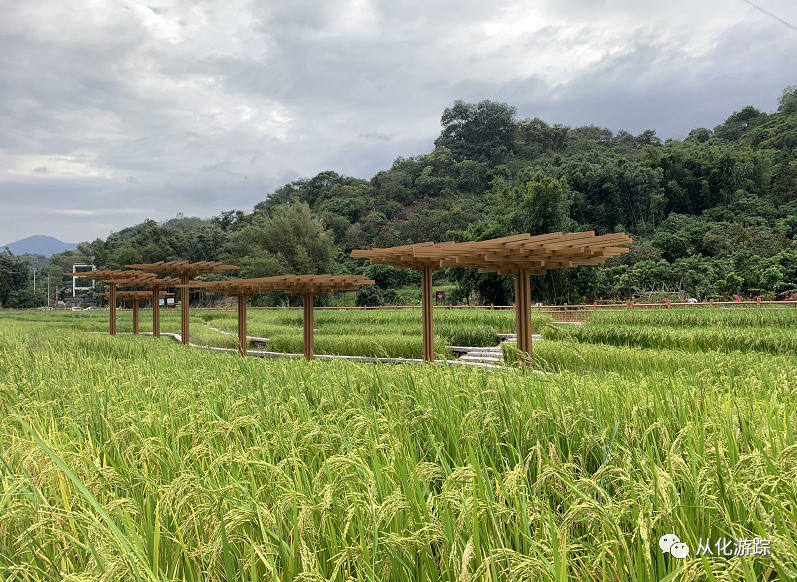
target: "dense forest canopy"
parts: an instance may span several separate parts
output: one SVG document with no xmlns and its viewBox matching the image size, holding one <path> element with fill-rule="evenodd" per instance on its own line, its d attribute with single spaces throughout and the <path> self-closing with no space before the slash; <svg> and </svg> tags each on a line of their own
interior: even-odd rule
<svg viewBox="0 0 797 582">
<path fill-rule="evenodd" d="M 599 234 L 625 231 L 635 239 L 630 253 L 601 266 L 558 270 L 533 279 L 535 298 L 548 302 L 577 302 L 635 297 L 645 300 L 680 293 L 694 297 L 723 299 L 736 295 L 787 298 L 797 293 L 797 85 L 784 89 L 777 112 L 768 114 L 748 105 L 713 129 L 695 128 L 686 138 L 661 141 L 651 129 L 638 135 L 594 126 L 572 127 L 549 124 L 540 119 L 518 119 L 515 107 L 490 101 L 473 104 L 457 101 L 441 115 L 442 129 L 431 154 L 396 159 L 391 167 L 366 180 L 328 171 L 284 185 L 253 206 L 253 211 L 231 210 L 209 219 L 179 217 L 162 223 L 148 220 L 54 257 L 44 272 L 56 277 L 74 262 L 88 260 L 100 268 L 117 269 L 131 263 L 177 260 L 220 260 L 240 265 L 243 278 L 290 273 L 359 273 L 372 275 L 382 290 L 418 284 L 416 274 L 349 258 L 352 249 L 436 241 L 484 239 L 520 233 L 573 232 L 592 230 Z M 437 275 L 457 285 L 454 300 L 508 305 L 513 299 L 513 279 L 451 268 Z M 43 305 L 42 288 L 35 295 L 30 287 L 31 260 L 5 252 L 0 257 L 0 302 L 4 307 Z M 385 299 L 384 291 L 368 292 L 369 303 Z"/>
</svg>

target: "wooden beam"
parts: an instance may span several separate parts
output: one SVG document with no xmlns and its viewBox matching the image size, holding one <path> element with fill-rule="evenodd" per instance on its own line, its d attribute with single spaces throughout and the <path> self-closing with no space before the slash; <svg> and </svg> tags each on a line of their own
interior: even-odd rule
<svg viewBox="0 0 797 582">
<path fill-rule="evenodd" d="M 189 342 L 189 302 L 188 298 L 190 294 L 188 287 L 182 287 L 180 291 L 181 295 L 181 333 L 182 343 L 186 346 Z M 181 273 L 181 284 L 187 286 L 189 275 L 187 272 Z"/>
<path fill-rule="evenodd" d="M 433 269 L 429 266 L 425 266 L 422 271 L 422 287 L 421 291 L 422 315 L 423 360 L 427 361 L 434 361 L 433 315 L 433 304 L 432 275 Z"/>
<path fill-rule="evenodd" d="M 532 358 L 532 342 L 531 319 L 530 270 L 526 268 L 521 268 L 516 278 L 516 299 L 515 297 L 517 347 L 519 352 L 518 356 L 521 361 L 524 361 L 521 352 L 526 354 Z"/>
<path fill-rule="evenodd" d="M 160 323 L 159 300 L 160 293 L 158 287 L 153 287 L 152 292 L 152 299 L 153 327 L 153 335 L 156 339 L 160 337 Z"/>
<path fill-rule="evenodd" d="M 139 332 L 139 303 L 138 299 L 133 299 L 133 334 L 138 336 Z"/>
<path fill-rule="evenodd" d="M 117 328 L 116 321 L 116 283 L 111 283 L 109 293 L 109 335 L 116 335 Z"/>
<path fill-rule="evenodd" d="M 303 323 L 304 333 L 303 344 L 304 356 L 308 361 L 313 359 L 314 353 L 314 342 L 313 301 L 313 293 L 304 293 L 303 312 Z"/>
<path fill-rule="evenodd" d="M 247 330 L 247 326 L 246 295 L 243 293 L 238 293 L 238 328 L 239 350 L 239 354 L 242 356 L 246 356 L 248 347 Z"/>
</svg>

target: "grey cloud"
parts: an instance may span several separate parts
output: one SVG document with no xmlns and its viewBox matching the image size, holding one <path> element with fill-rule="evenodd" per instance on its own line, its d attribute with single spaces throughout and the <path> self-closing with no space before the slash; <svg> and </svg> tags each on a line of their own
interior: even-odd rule
<svg viewBox="0 0 797 582">
<path fill-rule="evenodd" d="M 40 167 L 35 168 L 31 171 L 34 173 L 37 173 L 42 174 L 47 172 L 47 168 L 46 166 L 42 166 Z"/>
<path fill-rule="evenodd" d="M 368 141 L 391 141 L 391 136 L 382 133 L 374 132 L 369 132 L 367 133 L 363 133 L 359 134 L 358 138 Z"/>
<path fill-rule="evenodd" d="M 10 7 L 0 27 L 0 217 L 0 227 L 10 240 L 33 234 L 51 234 L 65 240 L 93 238 L 147 218 L 162 219 L 177 214 L 209 216 L 230 208 L 249 209 L 281 184 L 325 170 L 368 178 L 398 157 L 429 152 L 438 133 L 440 114 L 457 99 L 503 101 L 516 106 L 520 117 L 536 117 L 569 125 L 596 124 L 635 132 L 654 127 L 662 137 L 685 135 L 693 126 L 712 126 L 748 103 L 772 111 L 782 88 L 794 82 L 795 33 L 759 14 L 718 0 L 698 4 L 677 0 L 661 6 L 627 0 L 497 1 L 390 2 L 201 0 L 119 10 L 108 7 L 96 8 L 96 20 L 77 21 L 81 8 L 45 0 L 42 13 L 22 4 Z M 98 215 L 47 215 L 17 201 L 36 200 L 38 209 L 97 209 Z M 789 0 L 771 0 L 771 10 L 789 19 Z M 47 168 L 46 179 L 29 169 Z M 108 213 L 117 207 L 129 213 Z"/>
</svg>

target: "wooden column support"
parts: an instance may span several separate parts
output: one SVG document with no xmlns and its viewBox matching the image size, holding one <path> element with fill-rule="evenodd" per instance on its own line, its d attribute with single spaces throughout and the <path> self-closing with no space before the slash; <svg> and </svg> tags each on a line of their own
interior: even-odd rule
<svg viewBox="0 0 797 582">
<path fill-rule="evenodd" d="M 160 337 L 160 324 L 159 301 L 159 291 L 156 286 L 152 291 L 152 302 L 153 324 L 153 336 L 157 338 Z"/>
<path fill-rule="evenodd" d="M 530 269 L 523 267 L 515 277 L 516 281 L 515 290 L 516 329 L 517 339 L 518 358 L 523 362 L 523 357 L 520 352 L 527 354 L 530 358 L 532 355 L 531 309 L 530 278 Z"/>
<path fill-rule="evenodd" d="M 109 300 L 109 335 L 116 335 L 117 326 L 116 323 L 116 283 L 110 283 Z"/>
<path fill-rule="evenodd" d="M 247 316 L 246 295 L 241 292 L 238 296 L 238 328 L 239 354 L 246 357 L 248 344 L 247 333 Z"/>
<path fill-rule="evenodd" d="M 183 287 L 180 289 L 181 297 L 181 333 L 182 343 L 186 345 L 189 343 L 189 302 L 190 292 L 187 287 Z M 187 285 L 189 280 L 188 273 L 185 272 L 181 274 L 181 285 Z"/>
<path fill-rule="evenodd" d="M 133 334 L 138 336 L 139 332 L 139 302 L 136 298 L 133 301 Z"/>
<path fill-rule="evenodd" d="M 303 316 L 304 336 L 303 341 L 304 355 L 307 360 L 312 360 L 314 355 L 314 332 L 313 309 L 313 299 L 314 297 L 312 293 L 305 293 L 303 296 Z"/>
<path fill-rule="evenodd" d="M 422 266 L 422 286 L 421 291 L 422 313 L 423 354 L 424 361 L 434 361 L 433 315 L 432 269 L 432 266 Z"/>
</svg>

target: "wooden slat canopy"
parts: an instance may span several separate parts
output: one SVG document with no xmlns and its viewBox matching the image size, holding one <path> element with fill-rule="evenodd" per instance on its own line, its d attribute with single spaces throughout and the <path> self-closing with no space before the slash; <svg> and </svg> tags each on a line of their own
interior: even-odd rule
<svg viewBox="0 0 797 582">
<path fill-rule="evenodd" d="M 191 278 L 201 274 L 221 273 L 232 270 L 239 270 L 238 266 L 225 264 L 215 261 L 203 261 L 191 263 L 187 261 L 161 261 L 154 263 L 149 263 L 126 265 L 129 269 L 140 269 L 152 273 L 167 273 L 171 275 L 179 276 L 181 285 L 185 286 Z M 189 344 L 189 304 L 188 297 L 181 297 L 181 338 L 183 344 Z"/>
<path fill-rule="evenodd" d="M 152 293 L 147 290 L 130 290 L 126 291 L 116 291 L 116 298 L 122 300 L 139 302 L 148 300 L 152 298 Z M 109 297 L 110 292 L 104 292 L 102 293 L 96 293 L 95 296 Z M 168 293 L 162 290 L 158 297 L 165 297 Z"/>
<path fill-rule="evenodd" d="M 161 261 L 154 263 L 133 264 L 125 266 L 131 269 L 138 269 L 153 273 L 166 273 L 174 275 L 181 274 L 187 274 L 190 278 L 200 274 L 221 273 L 232 270 L 238 270 L 240 267 L 233 265 L 228 265 L 215 261 L 203 261 L 191 263 L 187 261 L 170 261 L 168 262 Z"/>
<path fill-rule="evenodd" d="M 532 352 L 530 319 L 531 307 L 530 275 L 544 275 L 549 269 L 601 264 L 611 257 L 629 252 L 628 248 L 617 246 L 633 243 L 632 239 L 623 232 L 599 236 L 590 231 L 565 235 L 561 232 L 532 236 L 528 233 L 483 241 L 433 243 L 429 242 L 394 247 L 352 251 L 351 257 L 370 259 L 371 264 L 385 264 L 422 271 L 422 308 L 424 360 L 433 360 L 432 285 L 432 272 L 448 267 L 476 267 L 481 272 L 495 272 L 516 277 L 516 319 L 518 350 L 530 356 Z"/>
<path fill-rule="evenodd" d="M 374 285 L 374 281 L 360 275 L 284 275 L 271 277 L 208 282 L 194 281 L 177 287 L 197 289 L 201 292 L 222 292 L 230 296 L 236 296 L 238 300 L 238 321 L 239 353 L 245 356 L 247 348 L 246 317 L 246 297 L 269 291 L 281 291 L 303 296 L 304 356 L 309 360 L 313 358 L 313 296 L 322 295 L 332 291 L 357 290 L 363 285 Z"/>
</svg>

